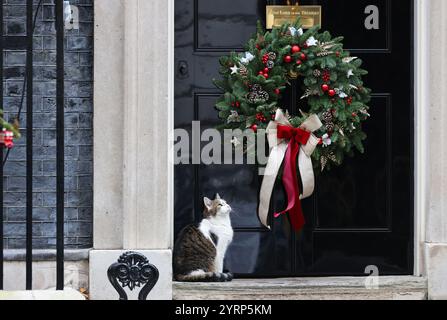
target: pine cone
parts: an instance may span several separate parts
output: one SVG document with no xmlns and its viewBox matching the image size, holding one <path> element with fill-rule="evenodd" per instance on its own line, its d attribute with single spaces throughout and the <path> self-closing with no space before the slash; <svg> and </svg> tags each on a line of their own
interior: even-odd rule
<svg viewBox="0 0 447 320">
<path fill-rule="evenodd" d="M 274 61 L 270 60 L 268 62 L 267 60 L 266 66 L 267 68 L 272 69 L 275 65 Z"/>
<path fill-rule="evenodd" d="M 326 127 L 327 132 L 333 132 L 335 128 L 335 126 L 333 122 L 329 122 L 325 124 L 325 129 Z"/>
<path fill-rule="evenodd" d="M 325 57 L 330 55 L 334 53 L 335 52 L 329 51 L 324 51 L 320 52 L 316 54 L 318 58 L 319 57 Z"/>
<path fill-rule="evenodd" d="M 319 78 L 321 75 L 321 71 L 319 69 L 315 69 L 313 72 L 313 76 L 317 78 Z"/>
<path fill-rule="evenodd" d="M 321 156 L 320 160 L 321 162 L 321 172 L 323 172 L 328 162 L 328 160 L 325 156 Z"/>
<path fill-rule="evenodd" d="M 327 111 L 322 114 L 322 119 L 325 123 L 329 123 L 333 121 L 333 116 L 332 112 L 328 111 Z"/>
<path fill-rule="evenodd" d="M 272 61 L 276 60 L 277 56 L 278 55 L 274 52 L 269 52 L 268 55 L 269 60 L 274 60 Z"/>
<path fill-rule="evenodd" d="M 248 76 L 248 70 L 245 66 L 241 66 L 239 70 L 240 75 L 245 77 Z"/>
</svg>

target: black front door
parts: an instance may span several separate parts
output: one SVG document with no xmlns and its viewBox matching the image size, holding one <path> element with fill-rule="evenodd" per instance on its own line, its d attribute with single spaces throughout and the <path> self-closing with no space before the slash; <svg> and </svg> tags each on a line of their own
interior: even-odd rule
<svg viewBox="0 0 447 320">
<path fill-rule="evenodd" d="M 365 128 L 369 136 L 366 145 L 366 153 L 345 161 L 344 165 L 318 178 L 316 194 L 303 202 L 307 225 L 302 233 L 294 234 L 286 217 L 274 220 L 271 231 L 263 228 L 257 218 L 258 193 L 261 181 L 256 167 L 247 165 L 178 165 L 175 170 L 175 235 L 187 224 L 199 221 L 201 217 L 203 196 L 211 197 L 217 192 L 231 204 L 235 211 L 232 217 L 235 236 L 226 258 L 226 267 L 240 276 L 249 277 L 351 275 L 364 275 L 366 266 L 375 265 L 381 274 L 413 274 L 413 59 L 413 1 L 381 0 L 321 0 L 317 1 L 300 1 L 300 4 L 320 4 L 323 8 L 322 28 L 331 32 L 333 36 L 345 35 L 345 47 L 365 61 L 364 66 L 370 73 L 365 80 L 374 93 L 370 106 L 372 116 Z M 265 19 L 265 7 L 267 3 L 284 4 L 279 1 L 245 0 L 176 0 L 176 40 L 175 127 L 191 130 L 191 122 L 200 119 L 202 130 L 219 124 L 214 104 L 220 93 L 212 84 L 212 78 L 218 78 L 218 57 L 233 50 L 241 52 L 242 46 L 255 31 L 256 21 Z M 280 183 L 276 188 L 272 209 L 284 208 L 285 199 Z M 299 86 L 299 79 L 284 102 L 284 107 L 293 106 Z M 372 13 L 377 21 L 367 19 Z"/>
</svg>

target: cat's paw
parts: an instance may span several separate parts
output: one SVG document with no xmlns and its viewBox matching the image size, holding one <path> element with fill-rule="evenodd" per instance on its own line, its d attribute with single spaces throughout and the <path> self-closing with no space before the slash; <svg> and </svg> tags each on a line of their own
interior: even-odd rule
<svg viewBox="0 0 447 320">
<path fill-rule="evenodd" d="M 227 282 L 231 282 L 234 278 L 234 275 L 230 272 L 226 272 L 228 273 L 225 273 L 225 279 L 226 277 L 225 281 Z"/>
</svg>

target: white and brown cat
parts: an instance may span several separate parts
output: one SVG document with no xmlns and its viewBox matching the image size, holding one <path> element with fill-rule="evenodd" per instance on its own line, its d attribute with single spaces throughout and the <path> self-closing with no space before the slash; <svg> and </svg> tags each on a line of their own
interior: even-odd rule
<svg viewBox="0 0 447 320">
<path fill-rule="evenodd" d="M 233 238 L 233 230 L 231 225 L 230 214 L 232 210 L 229 204 L 217 194 L 214 200 L 204 197 L 204 219 L 197 225 L 190 225 L 183 229 L 178 238 L 175 244 L 173 256 L 174 279 L 178 281 L 189 282 L 220 282 L 231 281 L 234 276 L 230 273 L 224 272 L 223 268 L 224 260 L 227 249 Z"/>
</svg>

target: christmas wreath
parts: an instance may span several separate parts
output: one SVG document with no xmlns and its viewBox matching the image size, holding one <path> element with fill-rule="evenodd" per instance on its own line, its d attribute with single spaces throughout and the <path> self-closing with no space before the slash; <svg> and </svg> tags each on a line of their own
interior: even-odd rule
<svg viewBox="0 0 447 320">
<path fill-rule="evenodd" d="M 290 83 L 289 79 L 301 78 L 304 92 L 297 109 L 297 116 L 285 115 L 291 126 L 299 129 L 310 115 L 317 115 L 323 124 L 314 134 L 319 139 L 319 143 L 312 155 L 314 167 L 318 172 L 343 163 L 345 155 L 354 155 L 354 149 L 364 153 L 363 140 L 367 139 L 361 125 L 369 116 L 367 103 L 370 99 L 370 90 L 363 85 L 362 76 L 368 72 L 360 68 L 363 62 L 358 58 L 350 56 L 349 52 L 343 49 L 343 37 L 332 38 L 329 32 L 320 32 L 318 26 L 304 32 L 298 20 L 294 25 L 285 24 L 269 32 L 265 31 L 258 21 L 257 33 L 248 42 L 243 53 L 234 53 L 220 58 L 222 80 L 214 80 L 215 85 L 224 92 L 217 102 L 216 107 L 219 111 L 219 117 L 223 122 L 222 127 L 226 129 L 245 129 L 250 128 L 255 132 L 261 129 L 266 129 L 281 107 L 281 98 L 284 91 Z"/>
</svg>

